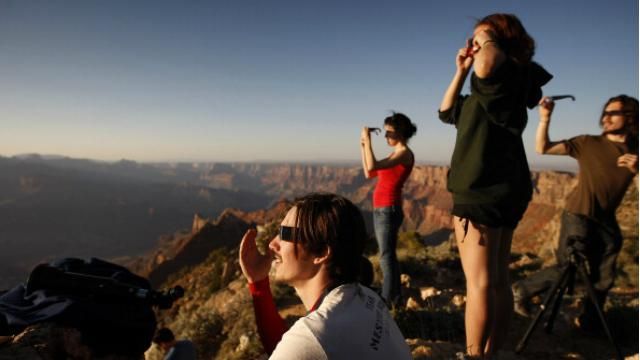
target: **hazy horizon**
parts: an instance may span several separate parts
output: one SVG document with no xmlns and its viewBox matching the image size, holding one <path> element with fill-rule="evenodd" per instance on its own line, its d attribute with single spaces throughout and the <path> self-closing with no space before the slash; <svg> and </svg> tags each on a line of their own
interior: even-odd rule
<svg viewBox="0 0 640 360">
<path fill-rule="evenodd" d="M 36 156 L 40 157 L 46 160 L 53 159 L 61 159 L 84 160 L 96 162 L 115 163 L 122 161 L 132 161 L 136 163 L 152 165 L 165 164 L 237 164 L 247 163 L 266 164 L 292 164 L 340 166 L 361 166 L 361 159 L 314 159 L 298 160 L 260 159 L 241 161 L 228 161 L 181 159 L 150 161 L 141 161 L 130 158 L 114 159 L 94 159 L 87 157 L 73 157 L 61 154 L 21 153 L 23 154 L 4 155 L 0 153 L 0 157 L 13 158 L 26 158 Z M 532 171 L 537 171 L 548 170 L 570 172 L 576 173 L 578 170 L 578 165 L 576 161 L 572 159 L 574 163 L 569 165 L 563 163 L 559 164 L 552 162 L 544 162 L 533 164 L 529 164 Z M 450 166 L 449 162 L 435 162 L 421 161 L 417 160 L 416 165 L 433 166 Z"/>
</svg>

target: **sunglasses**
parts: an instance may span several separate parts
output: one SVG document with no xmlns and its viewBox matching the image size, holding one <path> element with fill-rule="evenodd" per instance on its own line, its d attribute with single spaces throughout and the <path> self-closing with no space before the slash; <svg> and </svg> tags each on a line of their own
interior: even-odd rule
<svg viewBox="0 0 640 360">
<path fill-rule="evenodd" d="M 629 114 L 629 112 L 628 111 L 620 110 L 614 110 L 612 111 L 603 111 L 602 117 L 609 116 L 623 116 Z"/>
<path fill-rule="evenodd" d="M 284 226 L 281 225 L 279 234 L 280 240 L 289 242 L 293 242 L 294 240 L 294 227 Z"/>
<path fill-rule="evenodd" d="M 385 138 L 397 138 L 397 133 L 394 131 L 390 131 L 389 130 L 385 131 L 385 135 L 384 133 Z"/>
</svg>

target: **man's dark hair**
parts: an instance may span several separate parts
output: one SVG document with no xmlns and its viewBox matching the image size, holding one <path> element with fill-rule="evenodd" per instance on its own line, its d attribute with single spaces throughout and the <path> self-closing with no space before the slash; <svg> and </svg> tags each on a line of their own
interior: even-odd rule
<svg viewBox="0 0 640 360">
<path fill-rule="evenodd" d="M 158 329 L 153 339 L 153 342 L 157 344 L 166 343 L 170 342 L 176 339 L 173 333 L 170 329 L 166 328 L 161 328 L 159 329 Z"/>
<path fill-rule="evenodd" d="M 602 128 L 602 120 L 604 117 L 604 113 L 608 105 L 615 102 L 619 102 L 622 104 L 625 115 L 626 120 L 625 127 L 627 134 L 632 138 L 628 140 L 637 145 L 638 133 L 639 114 L 638 107 L 638 101 L 636 98 L 626 95 L 622 94 L 613 97 L 608 100 L 603 107 L 601 117 L 600 115 L 599 124 Z"/>
<path fill-rule="evenodd" d="M 417 128 L 413 122 L 405 115 L 401 113 L 392 112 L 392 115 L 384 119 L 384 124 L 387 125 L 392 126 L 396 132 L 402 136 L 407 142 L 416 132 Z"/>
<path fill-rule="evenodd" d="M 329 248 L 330 254 L 328 265 L 330 278 L 337 283 L 355 282 L 360 279 L 362 267 L 362 257 L 366 240 L 366 230 L 361 212 L 352 202 L 341 196 L 328 193 L 312 193 L 305 196 L 295 199 L 293 205 L 296 209 L 296 230 L 294 234 L 294 242 L 299 244 L 306 250 L 314 255 L 323 255 Z"/>
</svg>

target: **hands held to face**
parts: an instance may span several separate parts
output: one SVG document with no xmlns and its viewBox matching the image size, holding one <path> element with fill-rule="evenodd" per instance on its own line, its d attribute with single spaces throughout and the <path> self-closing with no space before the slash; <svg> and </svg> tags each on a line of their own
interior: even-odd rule
<svg viewBox="0 0 640 360">
<path fill-rule="evenodd" d="M 254 229 L 249 229 L 243 237 L 240 245 L 239 256 L 239 262 L 243 274 L 249 283 L 255 283 L 268 277 L 271 266 L 272 258 L 269 254 L 264 255 L 259 252 L 257 248 L 256 241 L 257 231 Z"/>
<path fill-rule="evenodd" d="M 488 30 L 484 29 L 480 29 L 474 34 L 473 38 L 468 38 L 466 47 L 460 49 L 456 57 L 456 65 L 459 70 L 467 72 L 471 67 L 473 63 L 475 55 L 482 50 L 482 48 L 488 44 L 494 43 L 496 42 L 491 34 Z"/>
<path fill-rule="evenodd" d="M 374 127 L 372 128 L 364 126 L 361 132 L 361 139 L 360 137 L 361 142 L 361 146 L 364 146 L 371 142 L 371 132 L 378 134 L 381 132 L 380 128 Z"/>
</svg>

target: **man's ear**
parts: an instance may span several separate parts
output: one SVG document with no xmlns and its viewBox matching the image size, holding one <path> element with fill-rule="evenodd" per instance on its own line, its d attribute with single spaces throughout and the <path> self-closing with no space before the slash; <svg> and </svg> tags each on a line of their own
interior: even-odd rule
<svg viewBox="0 0 640 360">
<path fill-rule="evenodd" d="M 326 249 L 323 254 L 319 255 L 314 257 L 314 261 L 313 259 L 314 264 L 318 264 L 318 265 L 322 264 L 326 264 L 329 260 L 332 254 L 330 248 L 328 247 L 326 247 Z"/>
</svg>

